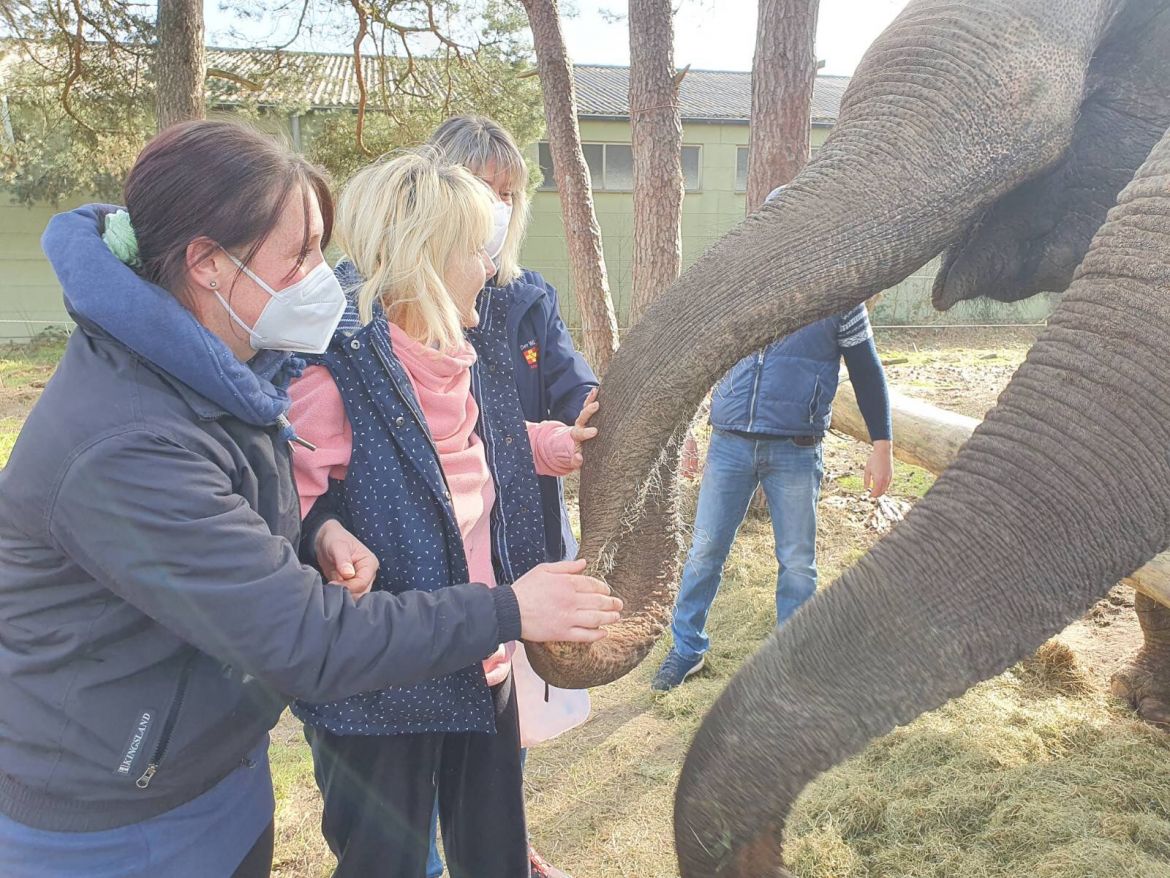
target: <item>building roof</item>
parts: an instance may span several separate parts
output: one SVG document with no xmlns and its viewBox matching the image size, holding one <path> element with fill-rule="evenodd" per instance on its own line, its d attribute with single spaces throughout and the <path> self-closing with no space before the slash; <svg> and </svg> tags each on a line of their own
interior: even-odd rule
<svg viewBox="0 0 1170 878">
<path fill-rule="evenodd" d="M 685 121 L 749 121 L 751 105 L 751 73 L 742 71 L 692 70 L 687 72 L 680 85 L 681 116 Z M 627 118 L 629 114 L 629 66 L 574 65 L 579 117 Z M 842 76 L 817 76 L 814 86 L 811 113 L 813 123 L 829 125 L 836 123 L 842 95 L 851 78 Z"/>
<path fill-rule="evenodd" d="M 207 48 L 206 66 L 219 74 L 208 77 L 208 96 L 213 104 L 299 105 L 318 109 L 354 109 L 359 105 L 353 54 L 218 48 Z M 751 114 L 751 72 L 690 69 L 680 85 L 681 116 L 685 121 L 748 122 Z M 579 118 L 628 119 L 629 66 L 579 64 L 574 66 Z M 842 96 L 851 78 L 842 76 L 816 76 L 810 116 L 813 124 L 833 125 L 836 121 Z M 402 58 L 363 56 L 363 73 L 372 104 L 384 83 L 392 90 L 396 72 L 401 73 L 405 64 Z M 13 41 L 0 39 L 0 82 L 4 79 L 5 67 L 22 59 L 24 53 L 13 51 Z M 416 59 L 416 74 L 442 88 L 438 68 L 427 69 L 425 59 Z"/>
<path fill-rule="evenodd" d="M 263 86 L 257 91 L 246 90 L 234 83 L 213 77 L 208 82 L 214 99 L 229 103 L 242 95 L 260 103 L 299 103 L 318 108 L 356 108 L 358 97 L 352 54 L 340 54 L 208 48 L 207 66 L 232 73 Z M 681 115 L 685 121 L 748 122 L 751 112 L 751 72 L 737 71 L 693 70 L 688 71 L 680 86 Z M 629 118 L 629 67 L 581 64 L 574 66 L 579 116 L 585 118 Z M 841 97 L 849 81 L 849 76 L 817 76 L 814 87 L 811 114 L 813 124 L 832 125 L 837 119 Z M 363 68 L 368 88 L 372 94 L 384 76 L 391 76 L 392 59 L 384 66 L 377 57 L 363 57 Z"/>
<path fill-rule="evenodd" d="M 228 72 L 262 86 L 258 90 L 246 87 L 216 76 L 208 77 L 208 89 L 212 98 L 228 103 L 240 97 L 263 104 L 295 103 L 319 109 L 356 108 L 360 102 L 352 54 L 209 48 L 206 55 L 207 67 Z M 373 95 L 388 72 L 376 56 L 363 56 L 363 72 L 368 92 Z"/>
</svg>

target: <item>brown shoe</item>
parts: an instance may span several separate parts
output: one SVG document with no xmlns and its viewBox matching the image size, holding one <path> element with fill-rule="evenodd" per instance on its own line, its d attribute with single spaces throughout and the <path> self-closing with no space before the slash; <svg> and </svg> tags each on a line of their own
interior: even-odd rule
<svg viewBox="0 0 1170 878">
<path fill-rule="evenodd" d="M 572 878 L 568 874 L 550 864 L 530 845 L 528 847 L 531 871 L 531 878 Z"/>
</svg>

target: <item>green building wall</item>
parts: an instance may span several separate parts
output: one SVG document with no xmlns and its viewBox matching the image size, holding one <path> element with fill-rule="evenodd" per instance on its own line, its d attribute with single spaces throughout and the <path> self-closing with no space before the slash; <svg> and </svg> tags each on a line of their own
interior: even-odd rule
<svg viewBox="0 0 1170 878">
<path fill-rule="evenodd" d="M 40 205 L 31 208 L 13 204 L 0 192 L 0 342 L 27 339 L 49 327 L 71 325 L 62 303 L 61 289 L 40 248 L 40 237 L 49 219 L 57 212 L 79 206 L 83 200 L 55 207 Z"/>
</svg>

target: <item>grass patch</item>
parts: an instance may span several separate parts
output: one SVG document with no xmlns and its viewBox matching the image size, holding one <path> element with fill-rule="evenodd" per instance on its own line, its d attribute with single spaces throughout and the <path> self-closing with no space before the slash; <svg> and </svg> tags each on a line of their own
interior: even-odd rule
<svg viewBox="0 0 1170 878">
<path fill-rule="evenodd" d="M 6 465 L 22 425 L 24 418 L 0 418 L 0 469 Z"/>
<path fill-rule="evenodd" d="M 51 375 L 63 353 L 67 336 L 57 332 L 45 332 L 27 343 L 0 346 L 0 387 L 9 392 L 32 389 L 39 390 Z"/>
<path fill-rule="evenodd" d="M 25 418 L 54 370 L 63 352 L 66 338 L 62 333 L 53 332 L 43 334 L 26 344 L 0 346 L 0 467 L 5 466 Z"/>
</svg>

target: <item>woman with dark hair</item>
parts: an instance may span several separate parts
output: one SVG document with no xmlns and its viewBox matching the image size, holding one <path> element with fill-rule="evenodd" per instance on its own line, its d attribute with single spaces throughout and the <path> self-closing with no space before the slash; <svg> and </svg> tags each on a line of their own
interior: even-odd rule
<svg viewBox="0 0 1170 878">
<path fill-rule="evenodd" d="M 271 866 L 273 798 L 266 754 L 267 734 L 291 696 L 316 703 L 447 674 L 490 655 L 510 639 L 595 641 L 621 608 L 602 583 L 580 575 L 583 564 L 541 565 L 509 587 L 466 583 L 428 592 L 366 594 L 379 563 L 336 519 L 324 514 L 301 526 L 289 455 L 313 453 L 287 420 L 287 383 L 302 364 L 287 352 L 323 352 L 346 303 L 321 251 L 332 231 L 332 202 L 324 178 L 303 160 L 252 129 L 226 122 L 191 122 L 166 129 L 143 150 L 125 184 L 126 211 L 93 205 L 54 217 L 42 240 L 78 327 L 0 476 L 0 844 L 0 873 L 8 878 L 165 876 L 169 878 L 268 875 Z M 301 561 L 316 561 L 332 585 Z"/>
</svg>

